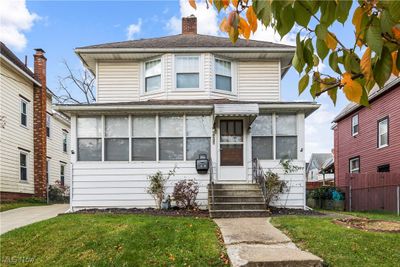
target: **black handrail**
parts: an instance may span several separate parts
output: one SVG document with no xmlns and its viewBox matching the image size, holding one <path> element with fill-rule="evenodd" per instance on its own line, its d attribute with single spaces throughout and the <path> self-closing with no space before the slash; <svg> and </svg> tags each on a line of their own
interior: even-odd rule
<svg viewBox="0 0 400 267">
<path fill-rule="evenodd" d="M 253 183 L 258 183 L 261 188 L 263 194 L 264 200 L 265 201 L 267 197 L 266 194 L 266 185 L 265 174 L 263 169 L 260 164 L 259 160 L 256 158 L 252 160 L 252 179 Z"/>
<path fill-rule="evenodd" d="M 209 180 L 211 195 L 211 205 L 209 202 L 210 206 L 210 210 L 214 209 L 213 208 L 214 202 L 214 187 L 213 172 L 213 168 L 211 156 L 209 160 L 210 178 L 210 182 Z"/>
</svg>

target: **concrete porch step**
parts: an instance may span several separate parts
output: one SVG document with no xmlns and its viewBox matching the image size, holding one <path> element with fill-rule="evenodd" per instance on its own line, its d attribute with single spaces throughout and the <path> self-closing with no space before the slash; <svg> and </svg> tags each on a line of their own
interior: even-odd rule
<svg viewBox="0 0 400 267">
<path fill-rule="evenodd" d="M 248 217 L 267 217 L 271 214 L 267 211 L 268 210 L 262 209 L 258 210 L 210 210 L 210 217 L 213 218 L 229 218 Z"/>
<path fill-rule="evenodd" d="M 219 196 L 223 196 L 242 197 L 262 197 L 262 195 L 261 190 L 257 188 L 258 189 L 215 189 L 213 190 L 214 194 L 214 197 Z M 211 190 L 209 190 L 209 196 L 211 196 Z"/>
<path fill-rule="evenodd" d="M 263 202 L 264 200 L 262 196 L 241 197 L 239 197 L 241 196 L 214 196 L 214 199 L 215 203 L 219 203 L 224 202 L 224 203 L 235 202 L 245 202 L 243 203 L 252 202 Z M 212 200 L 210 195 L 209 200 L 210 203 Z"/>
<path fill-rule="evenodd" d="M 216 189 L 234 189 L 238 190 L 253 189 L 259 189 L 259 185 L 257 184 L 239 183 L 235 183 L 237 184 L 213 184 L 213 188 Z"/>
<path fill-rule="evenodd" d="M 217 211 L 218 210 L 261 210 L 265 209 L 265 203 L 263 202 L 233 202 L 223 203 L 217 202 L 212 205 L 212 209 Z"/>
</svg>

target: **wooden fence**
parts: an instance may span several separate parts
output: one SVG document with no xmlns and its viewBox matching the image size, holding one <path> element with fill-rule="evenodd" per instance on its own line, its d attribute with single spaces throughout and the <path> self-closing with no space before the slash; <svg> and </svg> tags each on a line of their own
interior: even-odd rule
<svg viewBox="0 0 400 267">
<path fill-rule="evenodd" d="M 358 174 L 346 174 L 346 186 L 340 189 L 345 190 L 346 206 L 346 210 L 351 211 L 385 210 L 386 211 L 397 212 L 399 215 L 400 209 L 400 173 L 362 173 Z"/>
</svg>

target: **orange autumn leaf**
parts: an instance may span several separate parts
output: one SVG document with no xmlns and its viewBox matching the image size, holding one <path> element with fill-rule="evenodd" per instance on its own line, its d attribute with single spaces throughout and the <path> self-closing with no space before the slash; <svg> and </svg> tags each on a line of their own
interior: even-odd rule
<svg viewBox="0 0 400 267">
<path fill-rule="evenodd" d="M 220 30 L 224 32 L 229 32 L 231 27 L 230 26 L 226 18 L 224 18 L 220 24 Z"/>
<path fill-rule="evenodd" d="M 345 74 L 344 72 L 341 82 L 344 85 L 343 90 L 348 100 L 349 100 L 356 103 L 360 103 L 361 98 L 362 94 L 362 86 L 356 81 L 351 78 L 351 74 L 346 72 Z"/>
<path fill-rule="evenodd" d="M 232 0 L 232 5 L 235 7 L 239 6 L 238 5 L 238 0 Z"/>
<path fill-rule="evenodd" d="M 249 39 L 250 37 L 251 30 L 249 25 L 245 19 L 241 17 L 240 16 L 239 25 L 239 33 L 243 35 L 246 39 Z"/>
<path fill-rule="evenodd" d="M 257 17 L 252 6 L 250 6 L 247 11 L 246 13 L 246 17 L 249 24 L 253 33 L 257 30 L 258 25 L 257 21 Z"/>
<path fill-rule="evenodd" d="M 367 81 L 371 81 L 374 79 L 373 76 L 371 58 L 371 49 L 368 47 L 363 55 L 361 59 L 360 64 L 361 71 Z"/>
<path fill-rule="evenodd" d="M 189 4 L 195 9 L 197 8 L 196 3 L 196 1 L 194 0 L 189 0 Z"/>
<path fill-rule="evenodd" d="M 337 46 L 337 42 L 336 38 L 334 34 L 330 32 L 328 32 L 327 36 L 326 34 L 325 42 L 328 48 L 329 48 L 333 51 L 335 50 Z"/>
<path fill-rule="evenodd" d="M 394 26 L 393 25 L 392 30 L 393 36 L 394 36 L 396 40 L 400 40 L 400 26 L 399 24 Z"/>
<path fill-rule="evenodd" d="M 223 7 L 225 8 L 229 6 L 230 2 L 230 0 L 222 0 Z"/>
<path fill-rule="evenodd" d="M 398 51 L 393 51 L 391 55 L 392 55 L 392 59 L 393 63 L 392 68 L 392 74 L 396 76 L 399 76 L 400 70 L 398 69 L 397 68 L 396 64 L 396 60 L 399 55 L 398 56 Z"/>
</svg>

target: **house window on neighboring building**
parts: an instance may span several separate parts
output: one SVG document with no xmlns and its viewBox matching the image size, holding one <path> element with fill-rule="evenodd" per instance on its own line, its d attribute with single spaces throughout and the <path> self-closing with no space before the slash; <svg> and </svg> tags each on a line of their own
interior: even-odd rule
<svg viewBox="0 0 400 267">
<path fill-rule="evenodd" d="M 277 114 L 276 117 L 276 159 L 297 159 L 297 116 L 294 114 Z"/>
<path fill-rule="evenodd" d="M 215 59 L 215 89 L 220 90 L 231 92 L 232 90 L 232 77 L 231 66 L 231 62 L 223 60 L 217 59 Z"/>
<path fill-rule="evenodd" d="M 156 134 L 156 117 L 152 116 L 144 117 L 137 116 L 139 117 L 134 116 L 132 120 L 132 161 L 156 161 L 156 155 L 157 148 L 156 141 L 157 143 Z"/>
<path fill-rule="evenodd" d="M 273 159 L 273 140 L 272 119 L 272 115 L 261 115 L 256 118 L 257 119 L 253 122 L 251 131 L 252 137 L 252 159 Z"/>
<path fill-rule="evenodd" d="M 68 133 L 64 131 L 63 132 L 63 152 L 67 152 L 68 140 Z"/>
<path fill-rule="evenodd" d="M 156 91 L 161 89 L 161 74 L 162 70 L 161 65 L 161 59 L 157 59 L 155 60 L 149 61 L 145 63 L 145 92 L 149 92 Z"/>
<path fill-rule="evenodd" d="M 28 121 L 27 115 L 28 111 L 28 102 L 22 99 L 21 100 L 21 105 L 20 110 L 21 108 L 20 115 L 20 124 L 25 127 L 27 127 Z"/>
<path fill-rule="evenodd" d="M 60 183 L 63 187 L 65 184 L 65 164 L 63 163 L 61 163 L 60 168 Z"/>
<path fill-rule="evenodd" d="M 358 114 L 357 114 L 353 116 L 351 122 L 352 120 L 352 126 L 351 131 L 353 136 L 357 135 L 359 131 L 359 118 Z"/>
<path fill-rule="evenodd" d="M 28 164 L 28 154 L 20 151 L 20 180 L 23 181 L 27 181 L 28 171 L 27 162 Z"/>
<path fill-rule="evenodd" d="M 378 121 L 378 148 L 388 146 L 389 142 L 388 123 L 388 117 L 386 117 Z"/>
<path fill-rule="evenodd" d="M 77 117 L 77 126 L 78 148 L 78 161 L 102 161 L 102 138 L 101 140 L 102 132 L 102 120 L 100 116 L 96 117 Z"/>
<path fill-rule="evenodd" d="M 49 185 L 49 171 L 50 165 L 49 167 L 50 161 L 50 159 L 47 159 L 46 162 L 46 180 Z"/>
<path fill-rule="evenodd" d="M 159 117 L 159 160 L 183 160 L 183 117 L 177 116 L 173 117 Z"/>
<path fill-rule="evenodd" d="M 186 160 L 194 160 L 198 159 L 200 154 L 206 154 L 208 159 L 210 157 L 210 153 L 211 121 L 209 116 L 186 116 Z"/>
<path fill-rule="evenodd" d="M 351 158 L 349 161 L 349 169 L 350 173 L 359 173 L 360 171 L 360 157 L 354 157 L 356 158 Z"/>
<path fill-rule="evenodd" d="M 198 89 L 200 82 L 199 62 L 200 62 L 199 56 L 176 56 L 175 59 L 176 86 L 176 88 L 181 89 Z"/>
<path fill-rule="evenodd" d="M 105 161 L 129 161 L 129 137 L 128 120 L 129 122 L 128 116 L 106 116 L 105 119 Z"/>
<path fill-rule="evenodd" d="M 47 137 L 50 137 L 51 125 L 51 116 L 50 114 L 46 114 L 46 133 Z"/>
<path fill-rule="evenodd" d="M 377 172 L 390 172 L 390 164 L 384 164 L 386 165 L 381 165 L 377 167 Z"/>
</svg>

